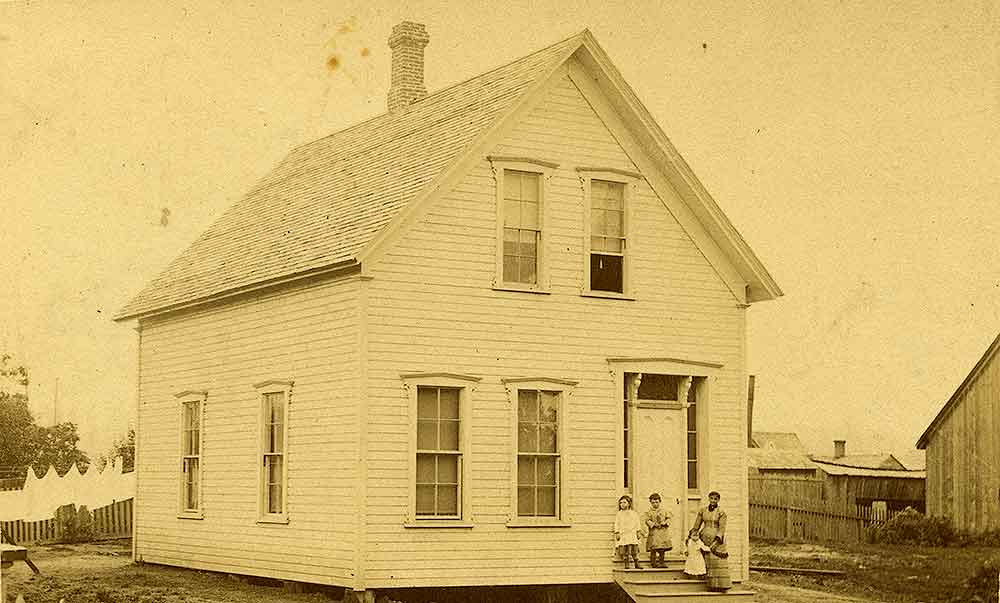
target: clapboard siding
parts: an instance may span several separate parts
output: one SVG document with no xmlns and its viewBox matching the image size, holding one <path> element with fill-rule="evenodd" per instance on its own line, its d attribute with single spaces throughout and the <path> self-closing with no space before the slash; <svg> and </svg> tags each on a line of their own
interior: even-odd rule
<svg viewBox="0 0 1000 603">
<path fill-rule="evenodd" d="M 976 532 L 1000 529 L 1000 429 L 1000 364 L 995 353 L 972 376 L 956 395 L 943 419 L 929 436 L 927 442 L 927 509 L 929 514 L 950 518 L 957 527 Z"/>
<path fill-rule="evenodd" d="M 326 279 L 258 295 L 206 309 L 142 321 L 140 360 L 140 455 L 136 519 L 137 554 L 147 561 L 195 568 L 339 585 L 352 585 L 358 521 L 354 490 L 357 473 L 358 411 L 356 401 L 358 366 L 358 279 Z M 258 525 L 258 424 L 261 403 L 253 384 L 272 379 L 294 380 L 288 418 L 288 525 Z M 174 393 L 186 390 L 207 390 L 203 428 L 203 520 L 179 519 L 179 408 Z"/>
<path fill-rule="evenodd" d="M 724 365 L 711 385 L 709 478 L 703 488 L 723 491 L 728 511 L 733 567 L 740 568 L 745 550 L 744 389 L 744 309 L 648 184 L 641 180 L 633 198 L 629 236 L 634 301 L 580 297 L 583 272 L 583 196 L 577 165 L 638 170 L 568 77 L 562 77 L 490 154 L 534 157 L 558 163 L 547 188 L 544 237 L 550 296 L 493 290 L 496 246 L 495 184 L 489 164 L 484 158 L 396 241 L 373 268 L 368 297 L 367 527 L 365 580 L 368 587 L 597 582 L 611 582 L 611 525 L 616 506 L 620 399 L 607 357 L 671 357 L 718 361 Z M 468 462 L 473 529 L 408 529 L 409 410 L 401 373 L 450 372 L 481 377 L 472 396 Z M 566 404 L 563 450 L 569 528 L 508 528 L 513 451 L 510 405 L 500 378 L 545 375 L 579 382 Z"/>
</svg>

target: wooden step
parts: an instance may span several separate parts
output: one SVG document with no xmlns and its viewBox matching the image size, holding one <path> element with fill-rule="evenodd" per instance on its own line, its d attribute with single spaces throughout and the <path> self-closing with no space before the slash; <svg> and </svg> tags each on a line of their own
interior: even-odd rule
<svg viewBox="0 0 1000 603">
<path fill-rule="evenodd" d="M 638 603 L 753 603 L 755 594 L 753 591 L 739 589 L 735 588 L 725 592 L 713 592 L 709 591 L 693 592 L 668 592 L 656 594 L 632 594 L 632 599 Z"/>
<path fill-rule="evenodd" d="M 683 573 L 683 566 L 666 568 L 650 568 L 644 565 L 642 569 L 637 570 L 633 569 L 615 569 L 614 572 L 616 579 L 627 580 L 638 582 L 646 582 L 668 580 L 675 580 L 686 579 L 690 578 Z"/>
<path fill-rule="evenodd" d="M 625 581 L 631 591 L 637 594 L 645 594 L 656 595 L 665 592 L 702 592 L 708 590 L 705 580 L 691 579 L 671 579 L 655 581 L 654 580 L 634 581 Z"/>
</svg>

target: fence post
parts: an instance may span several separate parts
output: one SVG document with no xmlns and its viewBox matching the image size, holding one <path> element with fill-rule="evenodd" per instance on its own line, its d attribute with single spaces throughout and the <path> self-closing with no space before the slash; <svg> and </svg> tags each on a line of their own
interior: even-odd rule
<svg viewBox="0 0 1000 603">
<path fill-rule="evenodd" d="M 792 508 L 789 506 L 785 508 L 785 522 L 784 539 L 791 539 L 792 527 Z"/>
</svg>

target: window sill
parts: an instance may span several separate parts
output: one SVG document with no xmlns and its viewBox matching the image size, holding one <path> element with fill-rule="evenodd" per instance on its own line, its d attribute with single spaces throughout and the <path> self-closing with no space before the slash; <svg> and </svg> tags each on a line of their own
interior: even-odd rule
<svg viewBox="0 0 1000 603">
<path fill-rule="evenodd" d="M 178 512 L 177 518 L 180 519 L 199 520 L 203 520 L 204 518 L 203 512 L 197 511 Z"/>
<path fill-rule="evenodd" d="M 565 521 L 555 519 L 537 520 L 533 520 L 522 518 L 507 522 L 506 527 L 509 528 L 569 528 L 573 526 L 570 523 Z"/>
<path fill-rule="evenodd" d="M 287 515 L 276 515 L 272 516 L 266 516 L 258 518 L 256 522 L 258 524 L 287 525 L 289 522 Z"/>
<path fill-rule="evenodd" d="M 409 529 L 443 528 L 448 529 L 458 528 L 461 529 L 470 529 L 474 527 L 472 521 L 455 519 L 446 519 L 444 520 L 411 520 L 403 523 L 403 527 Z"/>
<path fill-rule="evenodd" d="M 584 291 L 580 293 L 581 297 L 585 297 L 609 299 L 616 299 L 630 301 L 635 301 L 635 297 L 628 295 L 611 292 L 595 291 Z"/>
<path fill-rule="evenodd" d="M 521 287 L 514 285 L 495 285 L 491 288 L 495 291 L 499 291 L 516 292 L 537 294 L 544 295 L 550 295 L 551 292 L 543 289 L 527 287 Z"/>
</svg>

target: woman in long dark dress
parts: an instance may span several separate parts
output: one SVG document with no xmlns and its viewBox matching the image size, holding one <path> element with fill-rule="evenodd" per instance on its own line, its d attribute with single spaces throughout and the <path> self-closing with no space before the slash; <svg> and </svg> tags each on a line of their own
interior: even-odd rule
<svg viewBox="0 0 1000 603">
<path fill-rule="evenodd" d="M 707 585 L 710 590 L 717 591 L 729 590 L 732 586 L 728 562 L 728 553 L 725 546 L 726 514 L 719 506 L 721 495 L 714 491 L 709 494 L 709 505 L 699 510 L 689 536 L 697 536 L 711 550 L 704 553 L 707 573 Z"/>
</svg>

